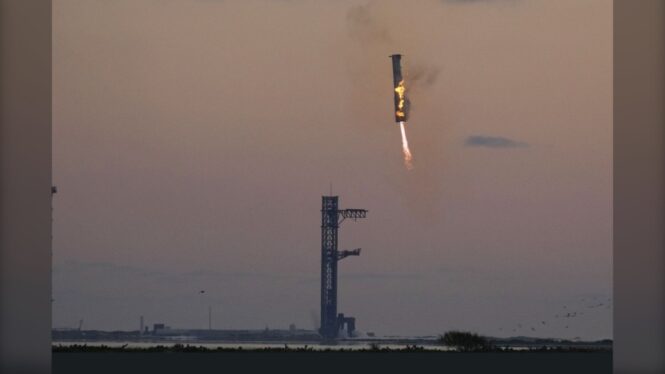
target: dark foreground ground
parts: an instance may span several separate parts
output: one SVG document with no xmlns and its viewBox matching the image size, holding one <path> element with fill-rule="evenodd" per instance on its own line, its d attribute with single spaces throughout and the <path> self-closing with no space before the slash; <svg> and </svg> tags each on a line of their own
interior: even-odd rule
<svg viewBox="0 0 665 374">
<path fill-rule="evenodd" d="M 298 372 L 339 371 L 354 372 L 363 371 L 375 373 L 385 370 L 389 372 L 420 373 L 435 372 L 458 373 L 535 373 L 543 374 L 556 373 L 574 374 L 579 373 L 591 374 L 598 373 L 608 374 L 612 372 L 612 353 L 608 351 L 586 352 L 476 352 L 470 353 L 448 352 L 284 352 L 173 352 L 57 352 L 53 352 L 53 374 L 74 373 L 142 373 L 178 373 L 239 372 L 245 373 L 258 372 L 282 372 L 291 373 Z"/>
</svg>

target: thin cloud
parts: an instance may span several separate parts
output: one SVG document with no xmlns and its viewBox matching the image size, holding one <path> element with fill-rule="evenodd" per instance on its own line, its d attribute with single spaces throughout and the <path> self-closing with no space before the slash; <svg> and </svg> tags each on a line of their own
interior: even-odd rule
<svg viewBox="0 0 665 374">
<path fill-rule="evenodd" d="M 444 5 L 457 6 L 457 5 L 462 6 L 488 5 L 489 6 L 514 6 L 522 2 L 520 0 L 440 0 L 440 3 Z"/>
<path fill-rule="evenodd" d="M 493 136 L 474 135 L 468 137 L 465 141 L 465 145 L 471 147 L 477 147 L 500 148 L 511 148 L 526 147 L 529 145 L 527 143 L 514 140 L 508 138 Z"/>
<path fill-rule="evenodd" d="M 514 2 L 518 0 L 440 0 L 444 3 L 466 4 L 481 3 L 491 3 L 510 2 Z"/>
</svg>

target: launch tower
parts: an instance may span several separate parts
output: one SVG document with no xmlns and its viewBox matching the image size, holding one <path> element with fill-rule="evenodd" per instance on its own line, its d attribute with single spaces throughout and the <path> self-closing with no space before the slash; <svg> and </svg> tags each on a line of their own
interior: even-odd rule
<svg viewBox="0 0 665 374">
<path fill-rule="evenodd" d="M 350 335 L 355 328 L 355 317 L 344 317 L 344 314 L 337 314 L 337 265 L 338 261 L 348 256 L 360 256 L 360 249 L 338 251 L 338 227 L 347 218 L 355 220 L 366 217 L 367 210 L 361 209 L 347 209 L 339 210 L 338 205 L 338 196 L 322 196 L 321 252 L 322 256 L 321 267 L 321 323 L 319 332 L 325 340 L 334 340 L 345 324 Z"/>
</svg>

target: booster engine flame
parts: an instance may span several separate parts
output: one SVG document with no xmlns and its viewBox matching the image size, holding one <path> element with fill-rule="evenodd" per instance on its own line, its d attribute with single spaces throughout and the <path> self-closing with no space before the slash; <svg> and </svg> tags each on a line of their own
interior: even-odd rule
<svg viewBox="0 0 665 374">
<path fill-rule="evenodd" d="M 413 169 L 412 159 L 412 155 L 409 148 L 408 141 L 406 136 L 405 127 L 405 123 L 406 122 L 402 121 L 399 123 L 400 127 L 402 139 L 402 146 L 403 150 L 405 167 L 409 170 Z"/>
<path fill-rule="evenodd" d="M 406 89 L 404 84 L 404 80 L 401 80 L 395 90 L 399 98 L 398 107 L 396 113 L 396 115 L 402 122 L 406 120 L 406 115 L 404 110 L 405 108 L 405 93 Z"/>
</svg>

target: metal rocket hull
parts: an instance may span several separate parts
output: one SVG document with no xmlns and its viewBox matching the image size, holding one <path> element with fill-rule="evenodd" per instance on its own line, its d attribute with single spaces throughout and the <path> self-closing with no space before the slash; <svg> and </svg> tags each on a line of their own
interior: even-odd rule
<svg viewBox="0 0 665 374">
<path fill-rule="evenodd" d="M 400 99 L 399 94 L 395 91 L 399 86 L 403 79 L 401 68 L 401 54 L 394 54 L 389 56 L 392 60 L 393 82 L 394 105 L 395 117 L 395 122 L 399 123 L 407 120 L 406 115 L 402 116 L 398 115 L 398 111 L 400 111 L 399 105 Z"/>
</svg>

